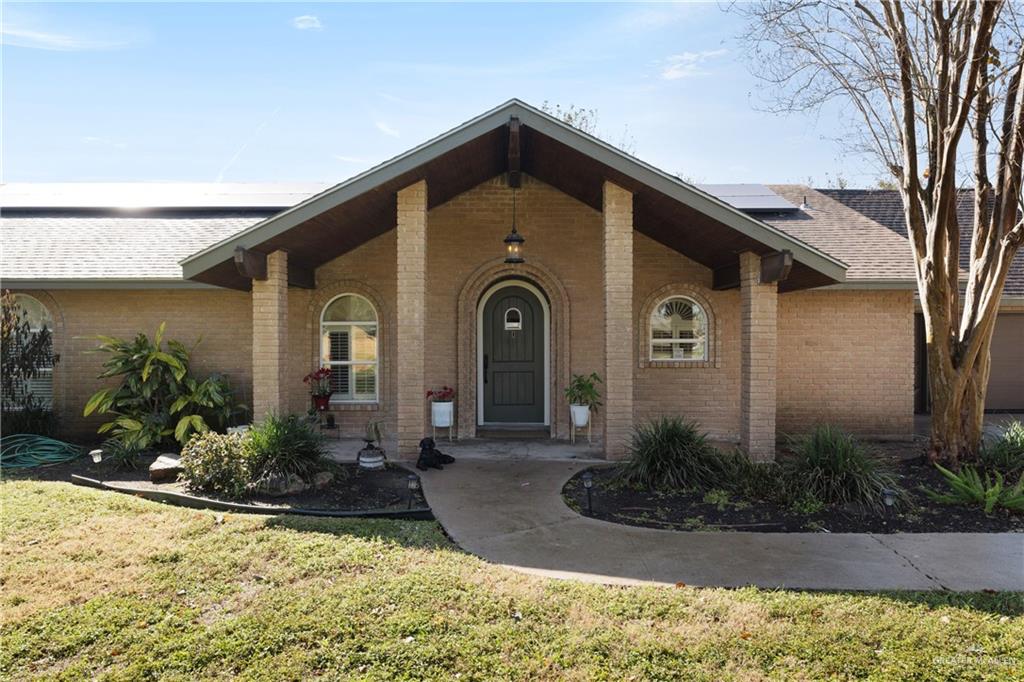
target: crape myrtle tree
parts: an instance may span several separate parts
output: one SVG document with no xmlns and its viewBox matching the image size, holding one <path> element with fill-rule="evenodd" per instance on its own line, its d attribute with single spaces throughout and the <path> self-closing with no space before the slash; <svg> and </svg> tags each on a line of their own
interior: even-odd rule
<svg viewBox="0 0 1024 682">
<path fill-rule="evenodd" d="M 981 443 L 985 395 L 990 369 L 990 346 L 999 303 L 1009 267 L 1024 238 L 1021 216 L 1021 164 L 1024 151 L 1024 90 L 1021 83 L 1024 58 L 1021 36 L 1023 5 L 997 1 L 848 2 L 843 0 L 770 0 L 760 4 L 735 4 L 731 10 L 745 17 L 743 38 L 753 73 L 768 84 L 768 109 L 786 112 L 839 110 L 852 118 L 852 149 L 869 154 L 891 175 L 902 197 L 928 346 L 928 374 L 932 416 L 929 457 L 953 465 L 976 458 Z M 973 220 L 962 225 L 957 214 L 957 197 L 963 192 L 973 203 Z M 960 231 L 971 230 L 969 265 L 961 268 Z"/>
</svg>

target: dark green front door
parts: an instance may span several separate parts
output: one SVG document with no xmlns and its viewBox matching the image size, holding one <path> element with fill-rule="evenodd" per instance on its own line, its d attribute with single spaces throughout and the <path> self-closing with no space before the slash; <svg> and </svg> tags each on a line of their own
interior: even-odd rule
<svg viewBox="0 0 1024 682">
<path fill-rule="evenodd" d="M 488 423 L 544 423 L 544 324 L 543 309 L 536 295 L 521 286 L 509 286 L 496 291 L 486 302 L 483 312 L 483 422 Z"/>
</svg>

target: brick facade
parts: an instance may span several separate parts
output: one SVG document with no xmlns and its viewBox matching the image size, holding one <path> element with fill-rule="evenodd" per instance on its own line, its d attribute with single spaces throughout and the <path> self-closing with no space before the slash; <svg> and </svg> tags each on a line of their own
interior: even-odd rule
<svg viewBox="0 0 1024 682">
<path fill-rule="evenodd" d="M 427 266 L 427 234 L 428 224 L 426 183 L 421 181 L 398 192 L 397 207 L 397 252 L 396 335 L 399 352 L 397 359 L 398 388 L 397 397 L 397 430 L 399 454 L 406 457 L 414 456 L 424 432 L 425 414 L 425 362 Z"/>
<path fill-rule="evenodd" d="M 633 316 L 634 259 L 633 248 L 633 194 L 609 182 L 605 182 L 603 189 L 604 262 L 603 266 L 604 280 L 603 284 L 605 313 L 605 370 L 604 374 L 605 454 L 610 460 L 625 457 L 634 419 L 634 393 L 633 344 L 635 326 Z"/>
<path fill-rule="evenodd" d="M 612 186 L 608 195 L 619 222 L 529 176 L 517 192 L 518 226 L 525 239 L 526 266 L 503 266 L 503 239 L 511 224 L 511 191 L 501 176 L 426 211 L 426 188 L 421 182 L 403 191 L 397 228 L 316 269 L 317 290 L 282 287 L 284 253 L 269 260 L 276 279 L 257 284 L 253 293 L 218 290 L 132 291 L 116 290 L 28 292 L 45 303 L 56 321 L 55 342 L 63 358 L 55 374 L 55 402 L 70 435 L 85 438 L 101 420 L 80 417 L 86 398 L 99 387 L 100 355 L 83 353 L 95 347 L 95 334 L 125 336 L 152 331 L 166 319 L 168 336 L 190 343 L 203 337 L 193 356 L 197 372 L 226 372 L 246 403 L 252 404 L 253 368 L 265 374 L 266 387 L 276 382 L 280 412 L 304 412 L 311 403 L 301 377 L 319 364 L 319 318 L 324 306 L 337 295 L 354 292 L 369 299 L 379 319 L 379 402 L 375 405 L 336 405 L 331 409 L 346 435 L 360 436 L 368 418 L 383 419 L 389 443 L 401 434 L 406 448 L 429 430 L 429 412 L 423 393 L 427 387 L 456 384 L 458 430 L 464 437 L 475 432 L 476 312 L 480 294 L 496 281 L 510 276 L 526 278 L 544 293 L 551 310 L 549 416 L 554 436 L 567 438 L 568 409 L 563 394 L 570 373 L 604 375 L 605 408 L 596 414 L 594 436 L 622 439 L 634 422 L 670 414 L 696 419 L 716 440 L 741 441 L 743 381 L 763 391 L 770 382 L 755 369 L 744 381 L 742 290 L 713 291 L 710 270 L 639 233 L 624 234 L 629 194 Z M 777 339 L 776 420 L 780 434 L 802 431 L 817 421 L 829 421 L 868 436 L 906 435 L 912 430 L 913 368 L 913 294 L 906 291 L 819 291 L 778 294 Z M 709 361 L 689 364 L 649 363 L 649 316 L 655 305 L 671 295 L 686 295 L 704 306 L 710 323 Z M 257 357 L 253 342 L 262 323 L 287 318 L 286 333 L 271 339 L 281 370 Z M 611 224 L 613 237 L 629 241 L 633 257 L 605 253 L 605 235 Z M 745 352 L 764 369 L 764 344 L 751 343 Z M 763 448 L 770 439 L 762 421 L 760 431 L 747 430 Z M 755 310 L 762 288 L 751 289 L 750 312 Z M 605 262 L 611 264 L 607 281 L 620 284 L 605 291 Z M 267 392 L 260 409 L 270 409 L 273 392 Z M 749 403 L 749 416 L 758 417 L 757 403 Z M 621 282 L 630 262 L 633 280 Z M 624 359 L 631 376 L 619 375 Z"/>
<path fill-rule="evenodd" d="M 287 252 L 275 251 L 267 256 L 267 278 L 263 280 L 253 280 L 251 297 L 252 301 L 252 343 L 253 419 L 258 421 L 270 414 L 282 414 L 287 412 L 290 406 L 286 386 L 290 378 L 287 373 L 289 352 L 288 343 L 289 297 Z"/>
<path fill-rule="evenodd" d="M 776 433 L 776 392 L 778 296 L 776 283 L 761 284 L 760 256 L 751 252 L 744 252 L 739 255 L 740 265 L 740 356 L 741 375 L 740 392 L 740 445 L 754 461 L 772 461 L 775 455 Z"/>
</svg>

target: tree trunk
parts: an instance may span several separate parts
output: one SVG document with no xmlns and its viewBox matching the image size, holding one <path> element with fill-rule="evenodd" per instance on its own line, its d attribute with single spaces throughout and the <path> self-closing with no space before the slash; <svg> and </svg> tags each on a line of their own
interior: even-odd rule
<svg viewBox="0 0 1024 682">
<path fill-rule="evenodd" d="M 929 451 L 929 459 L 957 469 L 961 463 L 976 460 L 981 445 L 984 416 L 984 401 L 990 366 L 990 355 L 987 343 L 972 367 L 957 367 L 947 355 L 949 350 L 938 348 L 936 344 L 928 344 L 929 386 L 932 417 L 931 439 Z"/>
</svg>

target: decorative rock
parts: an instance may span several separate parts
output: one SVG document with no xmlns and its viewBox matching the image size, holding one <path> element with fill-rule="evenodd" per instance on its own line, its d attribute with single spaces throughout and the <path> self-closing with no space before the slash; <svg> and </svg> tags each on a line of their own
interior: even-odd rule
<svg viewBox="0 0 1024 682">
<path fill-rule="evenodd" d="M 272 497 L 277 497 L 297 494 L 305 491 L 308 487 L 305 481 L 300 477 L 294 474 L 291 474 L 286 477 L 282 476 L 272 476 L 260 482 L 257 491 Z"/>
<path fill-rule="evenodd" d="M 149 475 L 152 483 L 174 482 L 183 471 L 178 457 L 171 454 L 162 454 L 149 466 Z"/>
<path fill-rule="evenodd" d="M 316 490 L 321 490 L 329 486 L 334 481 L 334 474 L 330 471 L 321 471 L 316 474 L 313 479 L 312 485 Z"/>
</svg>

